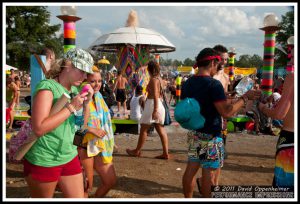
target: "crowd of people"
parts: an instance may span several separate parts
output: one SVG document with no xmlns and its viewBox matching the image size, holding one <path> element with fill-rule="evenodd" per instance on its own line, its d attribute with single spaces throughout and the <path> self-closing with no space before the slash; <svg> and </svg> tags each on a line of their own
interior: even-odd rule
<svg viewBox="0 0 300 204">
<path fill-rule="evenodd" d="M 178 103 L 176 92 L 176 78 L 169 79 L 162 77 L 159 64 L 155 61 L 150 60 L 147 65 L 150 80 L 144 93 L 142 88 L 137 82 L 132 86 L 120 70 L 115 78 L 113 74 L 102 73 L 94 64 L 92 56 L 86 51 L 78 48 L 74 48 L 65 53 L 63 58 L 55 61 L 55 55 L 51 55 L 48 75 L 46 79 L 40 81 L 34 89 L 31 118 L 32 122 L 32 130 L 39 139 L 24 156 L 24 175 L 30 191 L 30 196 L 34 198 L 41 197 L 45 198 L 52 197 L 58 186 L 66 198 L 103 197 L 113 188 L 117 181 L 117 177 L 113 162 L 113 152 L 115 145 L 112 123 L 112 117 L 121 115 L 125 116 L 127 109 L 126 103 L 129 99 L 126 92 L 126 87 L 132 87 L 132 96 L 129 102 L 130 110 L 130 119 L 138 121 L 139 135 L 136 149 L 126 149 L 127 155 L 141 158 L 143 146 L 149 133 L 149 128 L 154 127 L 160 137 L 162 145 L 162 154 L 154 158 L 167 160 L 171 158 L 168 145 L 168 135 L 164 127 L 165 115 L 165 109 L 162 102 L 164 92 L 170 92 L 169 105 Z M 271 119 L 266 125 L 277 125 L 282 129 L 277 147 L 274 186 L 285 187 L 290 187 L 294 186 L 292 170 L 294 150 L 293 95 L 293 74 L 288 75 L 285 81 L 276 82 L 274 86 L 274 94 L 257 106 L 254 105 L 261 97 L 262 93 L 256 85 L 240 97 L 236 97 L 234 92 L 235 82 L 230 80 L 224 69 L 228 59 L 228 51 L 222 44 L 214 47 L 202 49 L 196 57 L 196 65 L 198 72 L 194 75 L 182 77 L 181 100 L 192 98 L 196 100 L 202 108 L 200 113 L 205 119 L 204 127 L 196 130 L 191 130 L 186 134 L 189 139 L 187 165 L 182 180 L 183 191 L 184 197 L 191 198 L 196 181 L 201 187 L 201 193 L 203 197 L 211 197 L 211 186 L 219 185 L 219 179 L 226 155 L 225 149 L 227 130 L 226 119 L 243 111 L 245 114 L 252 111 L 257 131 L 260 131 L 260 121 L 261 115 L 253 111 L 253 107 Z M 12 129 L 13 113 L 15 105 L 19 103 L 20 89 L 22 83 L 19 78 L 12 73 L 6 80 L 6 95 L 7 107 L 11 109 L 10 124 L 7 130 Z M 71 99 L 58 113 L 51 115 L 51 108 L 64 93 L 70 95 Z M 73 145 L 74 135 L 77 134 L 76 122 L 81 116 L 83 134 L 82 145 L 78 146 Z M 94 195 L 89 195 L 93 186 L 94 168 L 101 181 Z M 83 83 L 87 84 L 88 92 L 81 92 L 81 87 Z M 202 168 L 202 178 L 197 178 L 197 171 Z M 114 113 L 112 108 L 117 102 L 118 112 Z M 283 160 L 283 156 L 288 157 L 288 161 Z M 84 114 L 79 116 L 81 109 Z"/>
</svg>

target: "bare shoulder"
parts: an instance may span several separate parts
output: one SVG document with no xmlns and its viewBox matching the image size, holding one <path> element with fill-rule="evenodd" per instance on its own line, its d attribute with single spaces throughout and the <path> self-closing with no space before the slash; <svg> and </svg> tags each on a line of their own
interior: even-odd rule
<svg viewBox="0 0 300 204">
<path fill-rule="evenodd" d="M 226 80 L 229 81 L 229 77 L 224 71 L 223 75 Z"/>
</svg>

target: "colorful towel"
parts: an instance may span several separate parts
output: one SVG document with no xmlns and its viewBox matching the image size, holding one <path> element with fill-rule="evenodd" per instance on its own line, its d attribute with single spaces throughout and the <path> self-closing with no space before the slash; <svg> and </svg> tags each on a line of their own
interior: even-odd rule
<svg viewBox="0 0 300 204">
<path fill-rule="evenodd" d="M 101 153 L 103 161 L 103 163 L 112 163 L 112 156 L 114 144 L 114 136 L 112 127 L 111 116 L 108 108 L 100 92 L 94 93 L 95 105 L 94 101 L 90 101 L 89 105 L 90 114 L 87 125 L 94 128 L 99 128 L 105 131 L 108 134 L 101 138 L 97 137 L 90 133 L 86 134 L 83 140 L 83 143 L 87 143 L 87 153 L 88 157 L 95 156 Z"/>
</svg>

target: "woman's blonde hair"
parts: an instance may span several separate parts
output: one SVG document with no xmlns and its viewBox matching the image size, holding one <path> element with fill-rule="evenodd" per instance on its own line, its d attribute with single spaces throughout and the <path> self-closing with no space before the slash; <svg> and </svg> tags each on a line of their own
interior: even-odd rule
<svg viewBox="0 0 300 204">
<path fill-rule="evenodd" d="M 68 59 L 59 59 L 57 60 L 52 64 L 50 69 L 46 74 L 46 78 L 48 78 L 52 79 L 58 77 L 58 76 L 62 71 L 64 67 L 66 67 L 67 62 L 71 61 Z"/>
</svg>

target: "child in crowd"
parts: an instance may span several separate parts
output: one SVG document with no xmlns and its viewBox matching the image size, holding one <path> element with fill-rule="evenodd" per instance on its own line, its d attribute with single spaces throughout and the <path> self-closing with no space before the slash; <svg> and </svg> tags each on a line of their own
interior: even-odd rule
<svg viewBox="0 0 300 204">
<path fill-rule="evenodd" d="M 142 112 L 144 108 L 145 102 L 145 98 L 142 92 L 143 90 L 142 86 L 138 85 L 137 84 L 135 91 L 135 93 L 130 102 L 130 119 L 138 121 L 138 133 L 140 133 L 140 122 L 139 122 L 142 115 Z"/>
</svg>

